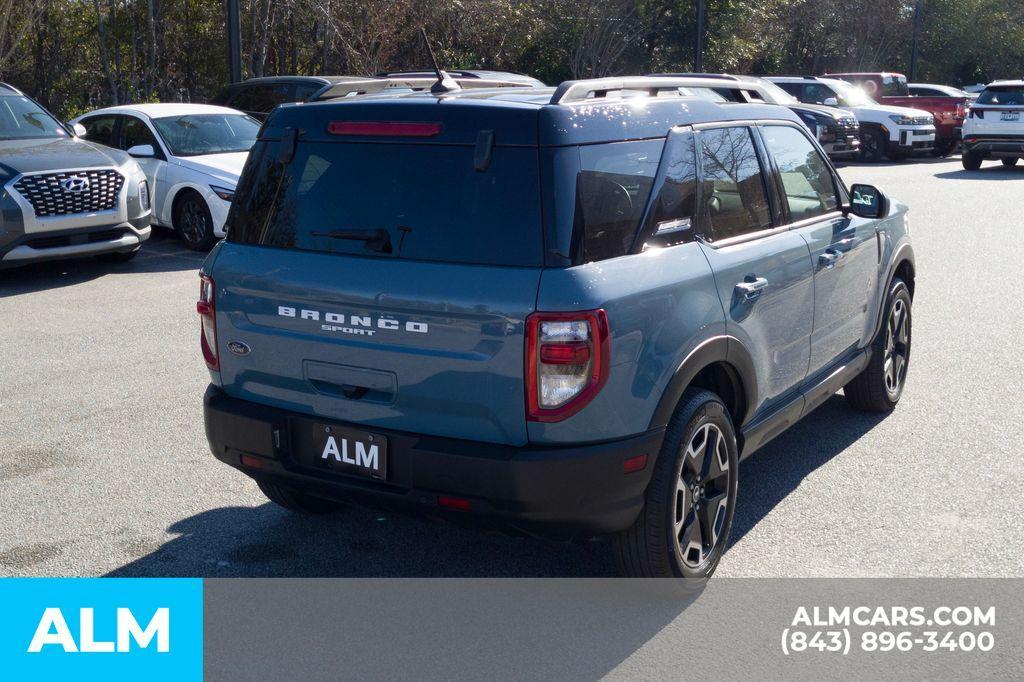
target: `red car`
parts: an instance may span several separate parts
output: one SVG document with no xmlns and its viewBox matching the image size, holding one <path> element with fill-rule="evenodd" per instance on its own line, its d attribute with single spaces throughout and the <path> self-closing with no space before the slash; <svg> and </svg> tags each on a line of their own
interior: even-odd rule
<svg viewBox="0 0 1024 682">
<path fill-rule="evenodd" d="M 933 114 L 936 128 L 935 154 L 943 156 L 947 155 L 953 151 L 961 138 L 962 128 L 970 98 L 954 96 L 915 96 L 910 93 L 906 76 L 893 72 L 826 73 L 827 77 L 843 79 L 861 87 L 873 98 L 883 104 L 908 107 L 924 110 Z"/>
</svg>

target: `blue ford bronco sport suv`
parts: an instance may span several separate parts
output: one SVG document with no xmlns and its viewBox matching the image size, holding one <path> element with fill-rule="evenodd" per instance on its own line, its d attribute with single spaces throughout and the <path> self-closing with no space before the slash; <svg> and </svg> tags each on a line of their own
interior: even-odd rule
<svg viewBox="0 0 1024 682">
<path fill-rule="evenodd" d="M 707 578 L 726 547 L 737 499 L 738 463 L 842 388 L 855 409 L 893 410 L 904 388 L 910 351 L 914 264 L 904 208 L 868 185 L 846 188 L 817 143 L 789 110 L 773 105 L 718 103 L 685 94 L 689 79 L 630 78 L 567 82 L 554 89 L 471 90 L 357 97 L 340 101 L 280 106 L 268 119 L 245 169 L 230 213 L 227 239 L 211 252 L 200 274 L 201 348 L 213 381 L 204 398 L 206 434 L 215 457 L 252 477 L 271 500 L 289 509 L 322 514 L 345 500 L 453 518 L 485 520 L 551 537 L 610 533 L 625 575 Z"/>
</svg>

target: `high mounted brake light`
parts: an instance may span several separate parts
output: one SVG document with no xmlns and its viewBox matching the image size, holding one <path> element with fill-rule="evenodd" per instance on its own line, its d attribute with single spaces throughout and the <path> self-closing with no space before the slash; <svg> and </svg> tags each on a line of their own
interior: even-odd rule
<svg viewBox="0 0 1024 682">
<path fill-rule="evenodd" d="M 200 340 L 203 357 L 209 369 L 219 371 L 219 359 L 217 351 L 217 340 L 215 310 L 215 284 L 213 279 L 204 274 L 200 273 L 200 294 L 196 308 L 201 320 L 201 331 Z"/>
<path fill-rule="evenodd" d="M 331 121 L 328 126 L 328 132 L 333 135 L 348 136 L 378 136 L 411 137 L 423 138 L 436 136 L 442 131 L 442 124 L 438 122 L 406 122 L 384 121 Z"/>
<path fill-rule="evenodd" d="M 525 368 L 525 385 L 527 397 L 527 418 L 532 421 L 557 422 L 576 414 L 592 400 L 606 383 L 609 371 L 609 327 L 605 310 L 597 310 L 562 313 L 537 312 L 532 314 L 526 319 Z"/>
</svg>

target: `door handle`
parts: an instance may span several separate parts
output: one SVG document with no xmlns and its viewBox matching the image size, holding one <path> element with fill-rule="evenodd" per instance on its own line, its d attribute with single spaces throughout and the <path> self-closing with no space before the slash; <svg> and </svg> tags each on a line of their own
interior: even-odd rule
<svg viewBox="0 0 1024 682">
<path fill-rule="evenodd" d="M 742 282 L 736 284 L 735 289 L 736 294 L 741 300 L 750 301 L 757 299 L 768 286 L 768 282 L 766 278 L 749 276 Z"/>
<path fill-rule="evenodd" d="M 836 263 L 845 257 L 845 253 L 836 249 L 829 248 L 823 253 L 819 255 L 819 264 L 823 267 L 829 269 L 835 267 Z"/>
</svg>

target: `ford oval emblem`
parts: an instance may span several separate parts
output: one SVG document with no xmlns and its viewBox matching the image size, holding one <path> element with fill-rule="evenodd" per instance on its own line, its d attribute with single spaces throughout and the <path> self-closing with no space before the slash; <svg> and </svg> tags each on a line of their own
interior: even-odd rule
<svg viewBox="0 0 1024 682">
<path fill-rule="evenodd" d="M 230 352 L 239 356 L 246 356 L 250 354 L 251 348 L 246 343 L 239 341 L 230 341 L 227 345 Z"/>
</svg>

